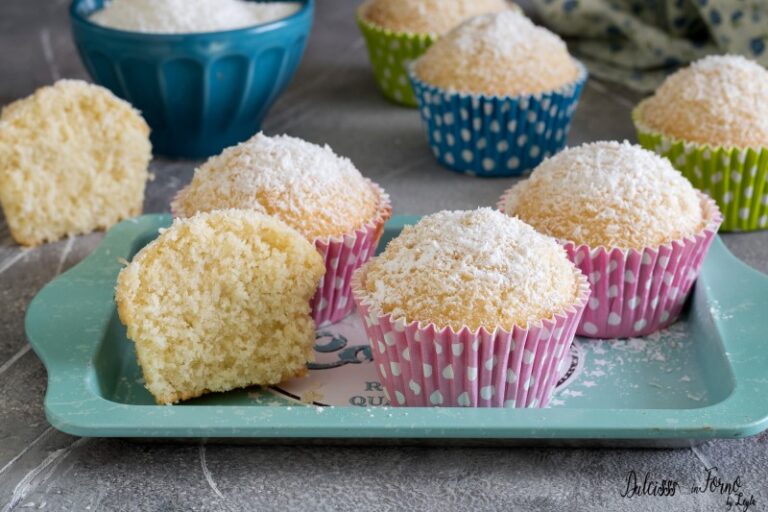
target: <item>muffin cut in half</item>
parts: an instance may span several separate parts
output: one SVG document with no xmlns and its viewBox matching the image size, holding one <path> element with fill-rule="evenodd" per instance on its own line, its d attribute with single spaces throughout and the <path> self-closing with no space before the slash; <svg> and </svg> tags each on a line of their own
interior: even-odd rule
<svg viewBox="0 0 768 512">
<path fill-rule="evenodd" d="M 269 137 L 259 133 L 247 141 L 225 150 L 219 155 L 211 158 L 196 170 L 192 181 L 178 193 L 170 206 L 174 215 L 184 217 L 193 215 L 197 212 L 231 208 L 252 210 L 276 217 L 295 229 L 314 245 L 323 258 L 327 272 L 313 300 L 313 317 L 318 325 L 337 322 L 353 310 L 350 288 L 352 272 L 371 257 L 391 213 L 389 197 L 380 187 L 364 177 L 349 159 L 336 155 L 330 147 L 313 144 L 295 137 L 283 136 Z"/>
<path fill-rule="evenodd" d="M 60 80 L 53 85 L 41 88 L 32 95 L 5 106 L 0 117 L 0 201 L 12 235 L 19 244 L 32 246 L 64 237 L 108 228 L 119 221 L 141 213 L 151 154 L 148 126 L 138 112 L 127 102 L 118 98 L 107 89 L 77 80 Z"/>
<path fill-rule="evenodd" d="M 118 277 L 116 299 L 120 319 L 126 325 L 128 337 L 134 341 L 147 388 L 159 404 L 168 404 L 199 396 L 207 392 L 224 391 L 252 385 L 270 385 L 305 372 L 306 362 L 312 359 L 315 325 L 310 315 L 310 300 L 324 272 L 321 256 L 301 235 L 277 219 L 246 210 L 222 210 L 178 220 L 138 253 Z"/>
</svg>

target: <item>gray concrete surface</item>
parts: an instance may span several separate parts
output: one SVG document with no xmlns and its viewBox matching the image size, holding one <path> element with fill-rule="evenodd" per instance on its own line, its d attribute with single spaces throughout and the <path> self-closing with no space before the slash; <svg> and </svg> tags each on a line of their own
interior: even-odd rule
<svg viewBox="0 0 768 512">
<path fill-rule="evenodd" d="M 673 497 L 621 497 L 628 471 L 649 472 L 654 479 L 675 479 L 687 487 L 704 479 L 706 467 L 716 465 L 723 480 L 739 477 L 744 492 L 757 500 L 748 510 L 765 510 L 768 503 L 768 434 L 744 440 L 714 441 L 694 448 L 675 450 L 409 447 L 259 446 L 147 443 L 108 439 L 79 439 L 54 431 L 44 419 L 42 404 L 47 374 L 24 338 L 23 317 L 28 302 L 45 283 L 83 258 L 98 244 L 102 234 L 94 234 L 25 251 L 14 244 L 0 218 L 0 510 L 302 510 L 728 510 L 724 495 L 679 493 Z M 361 39 L 353 23 L 354 1 L 321 0 L 307 54 L 296 78 L 267 119 L 264 128 L 267 133 L 284 132 L 333 147 L 391 192 L 397 214 L 423 214 L 442 209 L 491 205 L 512 180 L 483 180 L 464 177 L 439 169 L 427 149 L 416 112 L 392 106 L 377 95 Z M 60 77 L 86 77 L 69 37 L 65 0 L 3 0 L 0 4 L 0 106 Z M 638 97 L 617 87 L 589 81 L 569 141 L 634 138 L 628 112 Z M 151 166 L 157 177 L 147 190 L 146 212 L 166 211 L 170 195 L 189 180 L 195 162 L 156 159 Z M 726 244 L 745 262 L 768 273 L 768 232 L 725 236 Z"/>
</svg>

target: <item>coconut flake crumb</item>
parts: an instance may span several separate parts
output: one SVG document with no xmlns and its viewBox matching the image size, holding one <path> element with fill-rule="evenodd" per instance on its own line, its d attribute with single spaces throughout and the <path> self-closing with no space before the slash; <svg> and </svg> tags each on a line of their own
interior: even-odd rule
<svg viewBox="0 0 768 512">
<path fill-rule="evenodd" d="M 523 15 L 512 11 L 504 11 L 499 13 L 478 16 L 465 22 L 438 40 L 416 63 L 415 73 L 420 79 L 434 86 L 461 92 L 494 95 L 510 95 L 529 94 L 555 90 L 573 81 L 578 77 L 579 69 L 561 38 L 544 28 L 535 25 Z"/>
<path fill-rule="evenodd" d="M 239 0 L 112 0 L 102 9 L 91 15 L 89 19 L 96 24 L 122 30 L 146 33 L 200 33 L 244 28 L 273 21 L 290 16 L 300 10 L 301 2 L 255 2 Z"/>
<path fill-rule="evenodd" d="M 406 226 L 400 235 L 390 242 L 383 254 L 370 262 L 366 267 L 364 281 L 368 300 L 382 311 L 410 321 L 432 322 L 439 327 L 452 326 L 456 331 L 466 325 L 473 330 L 484 325 L 489 331 L 498 326 L 508 329 L 547 318 L 575 304 L 579 292 L 580 274 L 568 260 L 564 251 L 555 240 L 540 234 L 523 222 L 488 208 L 471 211 L 445 211 L 427 216 L 414 226 Z"/>
<path fill-rule="evenodd" d="M 556 238 L 594 247 L 642 248 L 654 247 L 695 234 L 702 230 L 709 219 L 705 219 L 702 204 L 703 198 L 667 159 L 626 142 L 596 142 L 568 149 L 545 161 L 536 168 L 528 180 L 518 183 L 508 193 L 503 206 L 504 212 L 518 217 L 540 231 Z"/>
<path fill-rule="evenodd" d="M 337 236 L 354 231 L 375 217 L 379 199 L 369 181 L 364 178 L 349 159 L 336 155 L 329 146 L 319 146 L 294 137 L 282 136 L 269 137 L 259 133 L 249 140 L 236 146 L 225 149 L 220 155 L 211 158 L 196 170 L 192 182 L 179 192 L 171 207 L 177 215 L 188 217 L 197 212 L 232 208 L 253 210 L 278 217 L 310 240 L 319 237 Z"/>
<path fill-rule="evenodd" d="M 757 63 L 740 56 L 732 55 L 719 55 L 706 57 L 669 76 L 652 97 L 642 102 L 638 110 L 639 121 L 645 127 L 671 137 L 687 141 L 716 146 L 762 148 L 768 145 L 768 71 Z"/>
</svg>

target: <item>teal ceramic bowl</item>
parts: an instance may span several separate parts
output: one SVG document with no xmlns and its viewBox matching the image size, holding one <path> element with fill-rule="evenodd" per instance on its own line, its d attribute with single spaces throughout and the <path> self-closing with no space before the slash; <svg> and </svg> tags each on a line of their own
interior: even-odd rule
<svg viewBox="0 0 768 512">
<path fill-rule="evenodd" d="M 73 0 L 70 10 L 73 37 L 85 67 L 95 82 L 108 88 L 140 110 L 152 129 L 151 139 L 156 153 L 176 157 L 200 158 L 219 153 L 224 148 L 245 140 L 258 131 L 267 112 L 294 74 L 303 54 L 313 19 L 314 0 L 301 0 L 302 8 L 293 15 L 273 22 L 235 30 L 194 34 L 154 34 L 130 32 L 102 27 L 91 22 L 87 17 L 104 6 L 105 0 Z"/>
</svg>

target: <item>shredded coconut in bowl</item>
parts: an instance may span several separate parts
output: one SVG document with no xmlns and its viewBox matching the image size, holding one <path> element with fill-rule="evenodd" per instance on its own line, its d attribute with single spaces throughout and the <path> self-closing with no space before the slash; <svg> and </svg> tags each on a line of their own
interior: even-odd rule
<svg viewBox="0 0 768 512">
<path fill-rule="evenodd" d="M 162 33 L 166 34 L 199 33 L 239 29 L 266 23 L 287 17 L 299 11 L 303 5 L 299 2 L 262 2 L 238 0 L 112 0 L 105 7 L 91 15 L 89 19 L 96 24 L 121 30 L 146 33 Z"/>
<path fill-rule="evenodd" d="M 577 302 L 580 272 L 569 262 L 563 249 L 554 239 L 538 233 L 526 223 L 489 208 L 482 208 L 472 211 L 444 211 L 423 217 L 416 225 L 405 227 L 399 236 L 390 242 L 382 254 L 367 264 L 363 284 L 367 300 L 381 312 L 411 321 L 430 322 L 441 328 L 449 326 L 458 331 L 465 325 L 474 330 L 482 326 L 491 331 L 498 326 L 511 330 L 514 326 L 537 322 L 562 312 Z"/>
</svg>

